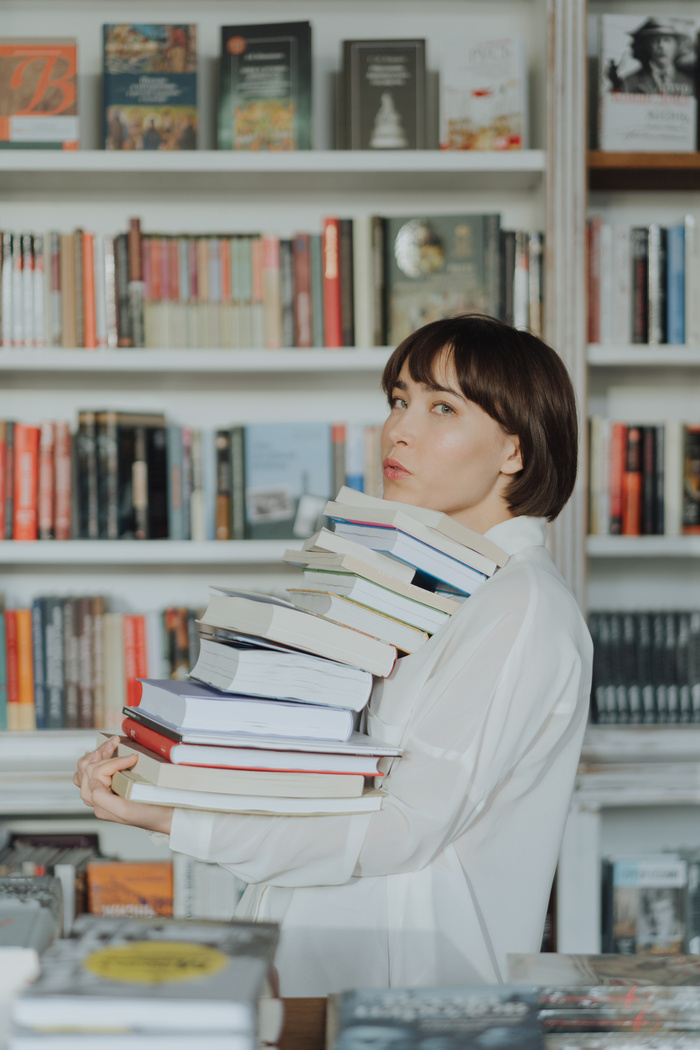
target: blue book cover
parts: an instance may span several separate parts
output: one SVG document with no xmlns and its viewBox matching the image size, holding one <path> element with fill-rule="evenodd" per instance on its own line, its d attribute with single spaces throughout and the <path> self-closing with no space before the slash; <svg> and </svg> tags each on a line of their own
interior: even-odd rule
<svg viewBox="0 0 700 1050">
<path fill-rule="evenodd" d="M 685 344 L 685 230 L 683 225 L 669 227 L 667 233 L 667 340 L 669 344 Z"/>
<path fill-rule="evenodd" d="M 245 427 L 245 465 L 246 539 L 306 538 L 317 529 L 326 503 L 333 495 L 333 458 L 331 425 L 324 423 L 290 423 L 286 424 L 250 424 Z"/>
<path fill-rule="evenodd" d="M 192 150 L 197 148 L 197 73 L 196 26 L 185 24 L 109 24 L 103 26 L 103 76 L 104 148 L 108 150 Z"/>
</svg>

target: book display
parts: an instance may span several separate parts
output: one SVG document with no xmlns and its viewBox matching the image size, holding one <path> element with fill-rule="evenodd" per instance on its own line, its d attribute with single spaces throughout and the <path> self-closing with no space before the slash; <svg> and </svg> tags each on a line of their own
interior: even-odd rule
<svg viewBox="0 0 700 1050">
<path fill-rule="evenodd" d="M 351 149 L 423 149 L 426 145 L 426 67 L 425 40 L 363 40 L 343 41 L 343 136 L 339 136 L 341 147 Z"/>
</svg>

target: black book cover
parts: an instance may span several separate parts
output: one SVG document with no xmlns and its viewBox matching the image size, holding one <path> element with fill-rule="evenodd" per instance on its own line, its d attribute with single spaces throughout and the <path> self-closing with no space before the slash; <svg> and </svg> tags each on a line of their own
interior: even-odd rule
<svg viewBox="0 0 700 1050">
<path fill-rule="evenodd" d="M 648 343 L 648 289 L 649 235 L 647 227 L 632 227 L 630 241 L 631 263 L 632 335 L 632 343 Z"/>
<path fill-rule="evenodd" d="M 218 129 L 217 142 L 219 149 L 261 150 L 283 151 L 292 150 L 307 150 L 312 148 L 312 65 L 311 61 L 312 33 L 310 22 L 268 24 L 221 27 Z"/>
<path fill-rule="evenodd" d="M 355 346 L 354 317 L 354 287 L 353 264 L 353 219 L 341 219 L 339 221 L 339 248 L 340 282 L 341 316 L 342 345 L 348 347 Z"/>
<path fill-rule="evenodd" d="M 638 677 L 640 685 L 642 706 L 642 719 L 645 724 L 652 724 L 657 721 L 656 710 L 656 701 L 652 663 L 652 650 L 653 644 L 652 633 L 651 614 L 647 612 L 640 612 L 636 614 L 637 628 L 637 645 Z"/>
<path fill-rule="evenodd" d="M 96 413 L 92 411 L 80 411 L 78 415 L 78 426 L 76 438 L 77 472 L 78 491 L 77 496 L 78 516 L 78 539 L 94 539 L 99 538 L 98 482 Z"/>
<path fill-rule="evenodd" d="M 642 458 L 642 489 L 641 512 L 641 535 L 654 535 L 656 533 L 656 430 L 654 426 L 647 425 L 641 428 Z"/>
<path fill-rule="evenodd" d="M 154 426 L 149 426 L 146 431 L 146 446 L 148 489 L 148 534 L 150 539 L 167 539 L 169 535 L 168 506 L 169 495 L 168 483 L 167 444 L 167 433 L 165 424 Z"/>
<path fill-rule="evenodd" d="M 37 730 L 46 728 L 47 716 L 47 705 L 45 679 L 46 665 L 45 642 L 45 599 L 38 597 L 33 600 L 32 607 L 32 647 L 35 715 L 35 722 Z"/>
<path fill-rule="evenodd" d="M 295 318 L 294 314 L 295 296 L 293 246 L 291 239 L 281 238 L 279 242 L 280 262 L 280 292 L 282 335 L 282 346 L 288 348 L 295 347 Z"/>
<path fill-rule="evenodd" d="M 664 631 L 665 637 L 664 660 L 664 677 L 666 688 L 666 697 L 668 713 L 668 722 L 677 724 L 680 720 L 680 712 L 678 682 L 678 669 L 677 652 L 678 642 L 677 619 L 675 612 L 669 612 L 664 613 Z"/>
<path fill-rule="evenodd" d="M 356 150 L 409 149 L 426 149 L 426 67 L 424 39 L 376 39 L 372 40 L 344 40 L 343 45 L 343 90 L 344 96 L 343 117 L 345 148 Z"/>
<path fill-rule="evenodd" d="M 129 268 L 128 237 L 126 233 L 120 233 L 114 239 L 115 249 L 115 273 L 117 317 L 117 347 L 132 347 L 133 341 L 131 315 L 129 299 Z"/>
<path fill-rule="evenodd" d="M 700 426 L 688 424 L 684 426 L 683 449 L 683 487 L 682 510 L 682 533 L 687 534 L 700 533 Z"/>
<path fill-rule="evenodd" d="M 246 519 L 245 496 L 246 483 L 245 476 L 245 425 L 237 425 L 232 428 L 229 435 L 230 449 L 231 491 L 231 539 L 236 540 L 242 540 L 246 538 Z"/>
<path fill-rule="evenodd" d="M 641 690 L 639 680 L 639 669 L 637 651 L 637 618 L 633 612 L 622 612 L 621 617 L 621 632 L 622 664 L 626 693 L 626 701 L 630 722 L 636 724 L 642 722 Z"/>
<path fill-rule="evenodd" d="M 500 308 L 498 316 L 507 324 L 512 325 L 514 316 L 513 304 L 514 300 L 514 287 L 516 240 L 516 234 L 514 230 L 501 230 L 501 295 Z"/>
</svg>

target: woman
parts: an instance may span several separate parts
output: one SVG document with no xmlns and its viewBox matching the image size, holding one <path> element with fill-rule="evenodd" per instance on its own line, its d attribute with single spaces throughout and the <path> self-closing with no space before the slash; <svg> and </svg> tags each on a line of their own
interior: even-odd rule
<svg viewBox="0 0 700 1050">
<path fill-rule="evenodd" d="M 390 678 L 376 682 L 367 718 L 371 735 L 403 746 L 404 754 L 382 784 L 388 793 L 380 812 L 368 815 L 285 818 L 173 810 L 129 803 L 109 792 L 110 775 L 134 759 L 112 759 L 113 742 L 81 760 L 74 780 L 97 816 L 168 834 L 171 849 L 225 865 L 250 884 L 238 907 L 237 916 L 283 923 L 278 959 L 283 996 L 317 996 L 351 987 L 495 982 L 507 979 L 507 952 L 537 952 L 585 725 L 591 674 L 591 641 L 577 605 L 545 549 L 545 520 L 555 518 L 571 493 L 576 475 L 577 427 L 574 395 L 566 370 L 554 351 L 536 337 L 486 317 L 470 316 L 432 322 L 408 337 L 389 358 L 382 381 L 391 409 L 381 436 L 385 498 L 438 510 L 487 535 L 511 557 L 417 653 L 402 658 Z"/>
</svg>

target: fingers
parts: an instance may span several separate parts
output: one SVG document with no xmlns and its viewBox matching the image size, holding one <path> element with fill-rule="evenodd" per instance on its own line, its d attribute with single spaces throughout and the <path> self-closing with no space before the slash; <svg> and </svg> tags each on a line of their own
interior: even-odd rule
<svg viewBox="0 0 700 1050">
<path fill-rule="evenodd" d="M 107 790 L 111 792 L 111 781 L 113 774 L 119 770 L 130 768 L 137 762 L 138 755 L 127 755 L 129 756 L 116 757 L 90 763 L 86 766 L 76 786 L 79 786 L 81 798 L 85 804 L 92 807 L 94 805 L 92 784 L 98 784 Z"/>
<path fill-rule="evenodd" d="M 119 743 L 119 736 L 113 735 L 108 740 L 95 750 L 87 753 L 80 758 L 78 762 L 78 767 L 73 777 L 73 782 L 75 786 L 80 787 L 88 765 L 109 758 L 115 751 Z"/>
</svg>

